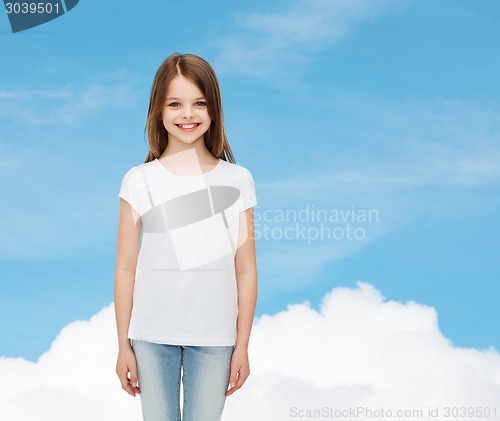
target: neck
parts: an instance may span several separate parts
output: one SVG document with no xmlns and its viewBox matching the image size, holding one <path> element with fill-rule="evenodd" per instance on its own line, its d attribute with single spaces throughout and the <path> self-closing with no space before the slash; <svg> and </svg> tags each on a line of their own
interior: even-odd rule
<svg viewBox="0 0 500 421">
<path fill-rule="evenodd" d="M 215 158 L 212 154 L 207 148 L 205 144 L 203 135 L 194 142 L 190 144 L 187 144 L 176 139 L 169 138 L 167 146 L 162 154 L 160 158 L 172 155 L 183 152 L 194 152 L 197 157 L 199 161 L 207 160 L 210 161 Z"/>
</svg>

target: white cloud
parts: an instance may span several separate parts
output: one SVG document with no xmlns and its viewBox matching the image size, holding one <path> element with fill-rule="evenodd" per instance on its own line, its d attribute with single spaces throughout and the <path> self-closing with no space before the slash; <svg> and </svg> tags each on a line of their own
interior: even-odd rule
<svg viewBox="0 0 500 421">
<path fill-rule="evenodd" d="M 480 350 L 454 347 L 439 331 L 435 309 L 414 302 L 402 303 L 384 300 L 380 292 L 368 284 L 359 282 L 357 289 L 336 288 L 324 297 L 320 312 L 311 309 L 308 303 L 292 305 L 287 310 L 272 316 L 262 315 L 254 326 L 251 345 L 251 372 L 252 380 L 238 398 L 228 403 L 227 420 L 236 419 L 238 414 L 251 414 L 237 419 L 289 420 L 291 407 L 305 409 L 329 407 L 340 409 L 359 406 L 374 409 L 425 409 L 438 405 L 443 410 L 446 405 L 499 407 L 500 403 L 500 356 L 494 349 Z"/>
<path fill-rule="evenodd" d="M 286 3 L 284 10 L 277 13 L 254 12 L 247 15 L 239 14 L 234 16 L 234 24 L 233 35 L 225 33 L 224 38 L 213 38 L 212 45 L 218 52 L 218 56 L 214 59 L 213 64 L 219 74 L 237 73 L 242 75 L 255 77 L 269 81 L 277 86 L 286 88 L 296 82 L 303 66 L 315 61 L 313 54 L 326 49 L 334 42 L 342 38 L 357 21 L 379 14 L 391 0 L 296 0 Z"/>
<path fill-rule="evenodd" d="M 0 389 L 0 419 L 21 421 L 36 420 L 41 421 L 48 420 L 53 421 L 106 420 L 115 421 L 140 419 L 140 402 L 122 391 L 119 381 L 114 372 L 116 363 L 117 347 L 114 331 L 114 317 L 112 304 L 102 310 L 88 321 L 76 321 L 62 329 L 48 351 L 35 363 L 19 358 L 0 358 L 0 371 L 2 378 Z"/>
<path fill-rule="evenodd" d="M 257 318 L 253 328 L 249 351 L 251 368 L 251 375 L 242 389 L 227 399 L 223 420 L 252 421 L 256 419 L 275 421 L 289 420 L 294 407 L 298 410 L 329 408 L 338 409 L 361 408 L 390 410 L 413 409 L 426 411 L 438 405 L 441 416 L 446 406 L 500 407 L 500 355 L 493 347 L 483 350 L 456 347 L 440 333 L 434 308 L 412 302 L 403 303 L 385 300 L 379 291 L 369 284 L 360 282 L 357 288 L 335 288 L 323 298 L 319 312 L 312 309 L 308 303 L 290 305 L 286 311 Z M 35 363 L 21 359 L 1 358 L 0 418 L 8 420 L 71 421 L 100 420 L 140 420 L 140 397 L 133 398 L 122 391 L 114 372 L 117 353 L 113 309 L 111 304 L 88 321 L 76 321 L 62 330 L 48 351 Z"/>
</svg>

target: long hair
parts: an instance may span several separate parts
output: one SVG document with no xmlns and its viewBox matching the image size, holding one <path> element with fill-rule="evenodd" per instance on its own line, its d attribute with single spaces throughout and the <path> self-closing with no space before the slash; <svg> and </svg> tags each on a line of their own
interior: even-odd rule
<svg viewBox="0 0 500 421">
<path fill-rule="evenodd" d="M 229 162 L 236 163 L 225 133 L 222 106 L 222 101 L 219 83 L 215 72 L 208 62 L 202 58 L 193 54 L 183 54 L 175 53 L 168 56 L 158 69 L 153 81 L 145 130 L 147 134 L 149 145 L 148 153 L 144 162 L 149 162 L 161 156 L 167 146 L 168 140 L 168 133 L 163 124 L 162 114 L 168 88 L 172 79 L 180 75 L 188 79 L 196 85 L 206 98 L 207 108 L 211 121 L 210 127 L 204 135 L 204 141 L 207 148 L 215 157 Z"/>
</svg>

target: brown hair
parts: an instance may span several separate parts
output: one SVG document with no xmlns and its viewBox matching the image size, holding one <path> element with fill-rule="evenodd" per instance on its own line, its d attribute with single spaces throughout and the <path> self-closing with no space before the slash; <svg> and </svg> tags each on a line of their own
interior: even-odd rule
<svg viewBox="0 0 500 421">
<path fill-rule="evenodd" d="M 172 79 L 180 75 L 192 81 L 202 92 L 206 99 L 208 113 L 212 121 L 210 127 L 204 135 L 204 141 L 207 148 L 215 157 L 229 162 L 236 163 L 227 139 L 224 128 L 221 93 L 219 84 L 215 72 L 208 62 L 200 57 L 193 54 L 183 54 L 175 53 L 168 56 L 158 69 L 153 81 L 145 130 L 148 136 L 149 148 L 145 163 L 160 157 L 168 144 L 168 133 L 163 125 L 162 113 L 168 88 Z"/>
</svg>

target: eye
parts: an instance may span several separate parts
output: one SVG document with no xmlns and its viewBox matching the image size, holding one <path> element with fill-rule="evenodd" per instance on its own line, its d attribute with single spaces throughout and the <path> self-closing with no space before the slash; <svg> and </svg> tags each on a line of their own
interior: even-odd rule
<svg viewBox="0 0 500 421">
<path fill-rule="evenodd" d="M 206 106 L 206 103 L 203 101 L 198 101 L 196 104 L 196 105 L 201 107 Z"/>
<path fill-rule="evenodd" d="M 171 106 L 169 107 L 176 107 L 180 105 L 178 102 L 173 102 L 167 105 Z"/>
</svg>

